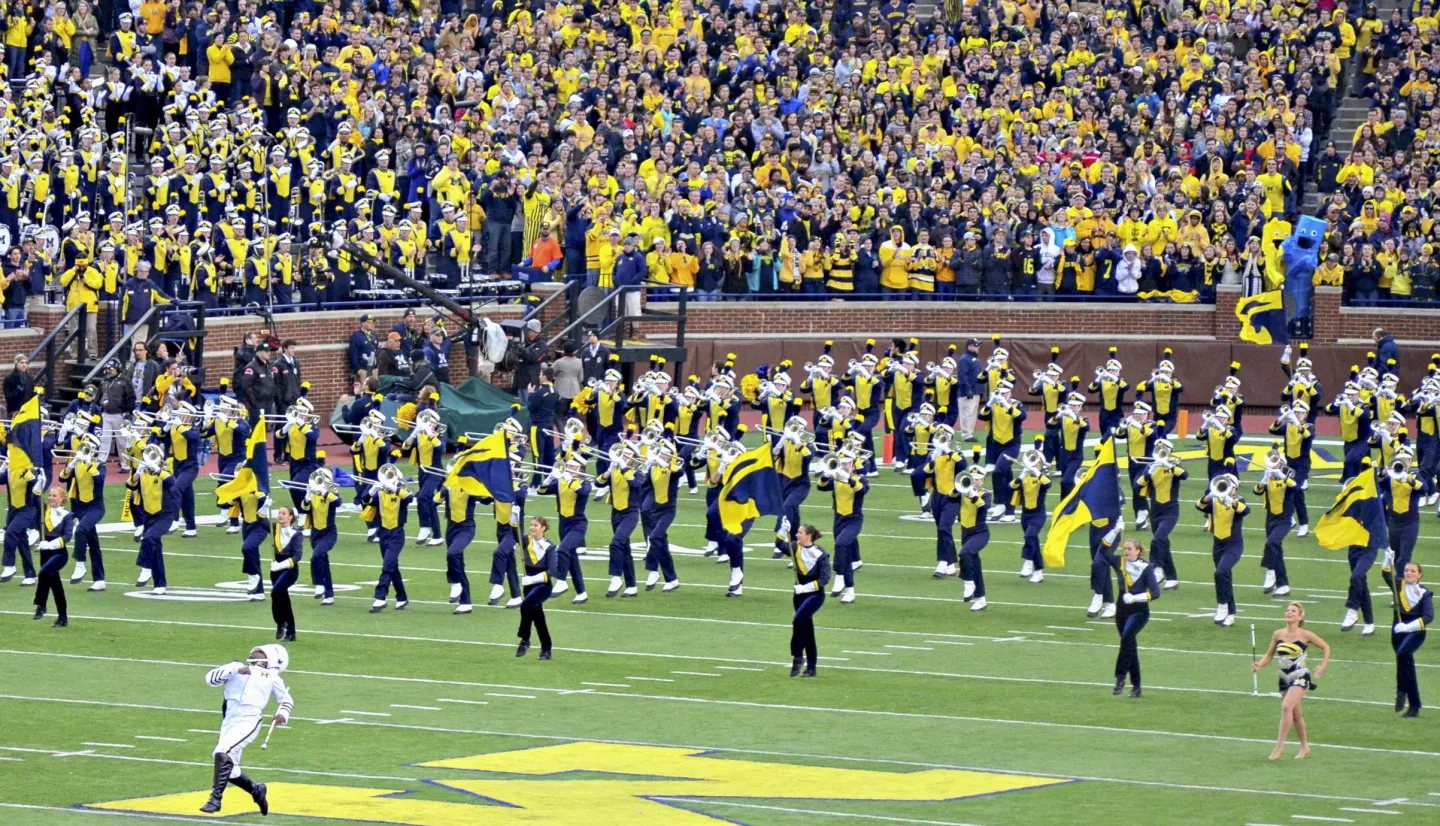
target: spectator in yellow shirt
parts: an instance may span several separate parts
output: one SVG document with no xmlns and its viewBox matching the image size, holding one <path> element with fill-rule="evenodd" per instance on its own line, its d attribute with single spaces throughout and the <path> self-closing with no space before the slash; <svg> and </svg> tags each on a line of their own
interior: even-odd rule
<svg viewBox="0 0 1440 826">
<path fill-rule="evenodd" d="M 690 253 L 684 240 L 676 240 L 675 249 L 668 255 L 668 269 L 673 283 L 693 290 L 695 286 L 695 277 L 699 269 L 699 261 L 698 257 Z"/>
</svg>

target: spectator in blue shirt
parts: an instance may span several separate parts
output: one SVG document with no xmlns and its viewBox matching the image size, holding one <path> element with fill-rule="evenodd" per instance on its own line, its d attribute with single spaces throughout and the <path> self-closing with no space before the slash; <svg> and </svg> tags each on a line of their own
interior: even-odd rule
<svg viewBox="0 0 1440 826">
<path fill-rule="evenodd" d="M 977 354 L 980 343 L 978 339 L 971 338 L 966 341 L 965 351 L 959 359 L 957 376 L 958 414 L 956 428 L 956 436 L 964 441 L 975 442 L 974 433 L 980 400 L 983 390 L 980 378 L 981 367 Z"/>
</svg>

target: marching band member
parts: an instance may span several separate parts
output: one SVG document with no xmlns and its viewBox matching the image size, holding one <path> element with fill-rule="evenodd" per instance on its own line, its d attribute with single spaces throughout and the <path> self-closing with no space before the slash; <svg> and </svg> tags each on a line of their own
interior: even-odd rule
<svg viewBox="0 0 1440 826">
<path fill-rule="evenodd" d="M 1163 352 L 1163 357 L 1148 379 L 1139 383 L 1136 387 L 1136 394 L 1151 393 L 1150 402 L 1158 435 L 1163 438 L 1168 437 L 1178 418 L 1179 399 L 1184 385 L 1174 377 L 1173 350 L 1167 347 Z"/>
<path fill-rule="evenodd" d="M 1048 457 L 1055 457 L 1059 455 L 1058 450 L 1059 424 L 1054 421 L 1066 399 L 1065 385 L 1062 379 L 1063 372 L 1057 361 L 1061 348 L 1051 346 L 1050 353 L 1051 360 L 1043 371 L 1035 371 L 1029 394 L 1038 398 L 1045 425 L 1043 444 L 1043 454 Z M 1079 381 L 1077 376 L 1072 383 Z"/>
<path fill-rule="evenodd" d="M 716 555 L 716 564 L 728 563 L 728 553 L 721 553 L 721 542 L 725 537 L 718 511 L 718 502 L 723 482 L 723 470 L 720 446 L 731 443 L 728 432 L 723 429 L 707 434 L 701 460 L 705 469 L 706 495 L 705 538 L 707 542 L 704 556 Z M 640 518 L 643 534 L 649 536 L 651 512 L 642 508 Z M 640 474 L 641 482 L 645 481 L 646 474 Z"/>
<path fill-rule="evenodd" d="M 847 394 L 856 413 L 862 420 L 853 428 L 863 437 L 862 448 L 870 456 L 863 463 L 863 472 L 868 478 L 879 474 L 875 468 L 873 432 L 878 425 L 882 411 L 883 382 L 876 372 L 878 360 L 873 353 L 874 339 L 867 339 L 866 352 L 859 361 L 851 361 L 851 372 L 847 376 L 848 381 Z M 837 438 L 832 424 L 830 438 L 833 443 Z M 837 558 L 840 552 L 837 544 Z"/>
<path fill-rule="evenodd" d="M 903 471 L 910 465 L 912 430 L 909 423 L 923 401 L 923 382 L 918 376 L 919 355 L 914 349 L 891 361 L 888 376 L 891 396 L 890 403 L 890 421 L 886 425 L 895 436 L 892 443 L 894 470 Z M 933 421 L 933 407 L 931 407 L 931 418 Z M 928 453 L 928 449 L 921 454 Z"/>
<path fill-rule="evenodd" d="M 492 553 L 492 564 L 488 581 L 492 586 L 486 603 L 491 606 L 497 605 L 504 594 L 507 580 L 511 597 L 506 603 L 505 608 L 519 608 L 523 598 L 517 567 L 516 549 L 521 543 L 520 526 L 525 523 L 524 510 L 529 488 L 519 481 L 525 476 L 516 470 L 511 476 L 516 479 L 513 502 L 505 503 L 495 500 L 480 499 L 480 504 L 493 504 L 493 516 L 496 523 L 497 547 Z"/>
<path fill-rule="evenodd" d="M 264 580 L 261 574 L 260 549 L 271 535 L 270 508 L 272 501 L 267 491 L 255 489 L 242 492 L 233 503 L 221 503 L 222 507 L 228 504 L 238 507 L 242 528 L 242 573 L 247 574 L 247 591 L 250 601 L 264 601 Z"/>
<path fill-rule="evenodd" d="M 1090 578 L 1090 586 L 1092 590 L 1092 599 L 1087 609 L 1087 617 L 1111 618 L 1116 616 L 1117 610 L 1114 595 L 1114 582 L 1110 577 L 1117 555 L 1114 549 L 1120 541 L 1124 527 L 1123 517 L 1112 522 L 1107 518 L 1100 518 L 1089 522 L 1089 541 L 1092 560 Z"/>
<path fill-rule="evenodd" d="M 1089 429 L 1088 419 L 1083 412 L 1086 396 L 1072 390 L 1055 416 L 1047 423 L 1056 430 L 1057 467 L 1059 471 L 1061 488 L 1061 498 L 1068 496 L 1081 474 L 1084 460 L 1085 439 Z M 1072 379 L 1072 388 L 1079 383 Z"/>
<path fill-rule="evenodd" d="M 846 449 L 834 454 L 834 459 L 822 466 L 820 480 L 817 486 L 818 490 L 831 492 L 834 512 L 835 555 L 834 564 L 836 574 L 831 596 L 841 595 L 842 605 L 855 601 L 854 574 L 863 564 L 860 558 L 859 538 L 863 525 L 863 503 L 870 486 L 864 475 L 857 472 L 855 455 Z"/>
<path fill-rule="evenodd" d="M 378 478 L 380 469 L 390 463 L 393 459 L 389 438 L 384 427 L 384 414 L 377 410 L 371 410 L 361 422 L 359 436 L 351 446 L 353 469 L 356 477 Z M 365 520 L 367 529 L 367 541 L 377 541 L 377 525 L 372 517 Z M 364 497 L 362 489 L 358 485 L 354 509 L 358 509 Z"/>
<path fill-rule="evenodd" d="M 632 454 L 626 449 L 617 445 L 613 458 L 596 482 L 609 490 L 608 497 L 612 510 L 611 518 L 612 538 L 609 547 L 609 585 L 606 591 L 606 597 L 634 598 L 638 596 L 631 544 L 631 537 L 637 524 L 643 483 L 632 466 Z"/>
<path fill-rule="evenodd" d="M 806 363 L 807 378 L 800 384 L 800 392 L 809 394 L 813 409 L 812 422 L 817 444 L 824 444 L 828 442 L 828 426 L 821 411 L 836 405 L 843 390 L 842 381 L 833 375 L 834 358 L 830 355 L 834 342 L 827 340 L 821 355 L 814 364 Z"/>
<path fill-rule="evenodd" d="M 1022 473 L 1011 482 L 1012 504 L 1021 510 L 1020 522 L 1023 534 L 1022 563 L 1019 575 L 1033 583 L 1044 582 L 1044 564 L 1039 537 L 1044 527 L 1047 516 L 1045 498 L 1051 484 L 1043 451 L 1044 437 L 1036 437 L 1035 446 L 1022 454 Z"/>
<path fill-rule="evenodd" d="M 1119 348 L 1112 346 L 1109 350 L 1109 357 L 1104 366 L 1096 369 L 1094 380 L 1088 386 L 1088 391 L 1098 395 L 1100 431 L 1102 435 L 1109 433 L 1119 424 L 1124 415 L 1124 396 L 1130 385 L 1121 376 L 1122 365 L 1116 357 Z"/>
<path fill-rule="evenodd" d="M 815 526 L 807 524 L 798 528 L 796 544 L 792 548 L 792 559 L 796 575 L 796 582 L 794 586 L 792 632 L 790 647 L 792 659 L 790 676 L 815 677 L 818 652 L 814 627 L 814 617 L 823 606 L 825 598 L 825 588 L 833 573 L 828 554 L 815 543 L 821 538 L 821 532 Z"/>
<path fill-rule="evenodd" d="M 438 505 L 442 500 L 439 492 L 445 480 L 442 469 L 444 464 L 445 442 L 440 433 L 440 419 L 438 411 L 432 408 L 415 413 L 414 429 L 401 446 L 402 453 L 407 454 L 414 465 L 419 482 L 416 509 L 420 527 L 415 540 L 416 544 L 438 545 L 446 542 L 442 537 Z"/>
<path fill-rule="evenodd" d="M 163 537 L 169 531 L 178 509 L 179 493 L 175 490 L 176 484 L 175 477 L 166 470 L 164 451 L 157 445 L 151 444 L 144 447 L 136 471 L 127 482 L 127 488 L 134 494 L 137 505 L 136 511 L 143 521 L 140 553 L 136 563 L 140 570 L 137 587 L 153 580 L 153 593 L 165 594 L 166 578 L 163 555 Z"/>
<path fill-rule="evenodd" d="M 971 602 L 971 612 L 985 611 L 987 607 L 985 586 L 980 554 L 988 544 L 989 532 L 986 516 L 993 503 L 993 495 L 984 488 L 985 469 L 977 463 L 957 482 L 957 492 L 959 499 L 959 522 L 961 529 L 961 545 L 959 553 L 959 574 L 963 584 L 963 597 L 966 602 Z"/>
<path fill-rule="evenodd" d="M 202 436 L 212 439 L 218 459 L 218 473 L 225 475 L 233 475 L 245 458 L 245 447 L 248 442 L 251 430 L 244 407 L 230 391 L 228 378 L 221 378 L 222 395 L 212 415 L 202 428 Z M 229 513 L 227 533 L 240 533 L 239 511 L 231 507 Z"/>
<path fill-rule="evenodd" d="M 956 345 L 952 343 L 948 348 L 946 357 L 937 365 L 927 365 L 927 375 L 924 380 L 926 391 L 932 400 L 936 411 L 935 416 L 936 423 L 954 427 L 958 413 L 958 396 L 959 382 L 957 376 Z"/>
<path fill-rule="evenodd" d="M 1213 539 L 1214 577 L 1217 601 L 1214 623 L 1228 628 L 1234 624 L 1235 607 L 1233 587 L 1233 570 L 1243 554 L 1242 521 L 1249 512 L 1248 504 L 1238 495 L 1238 481 L 1233 475 L 1226 473 L 1213 478 L 1207 491 L 1196 504 L 1197 509 L 1207 514 Z"/>
<path fill-rule="evenodd" d="M 86 571 L 87 551 L 91 567 L 92 584 L 89 591 L 102 591 L 106 589 L 104 562 L 96 528 L 105 515 L 104 488 L 107 465 L 99 456 L 99 440 L 92 434 L 88 434 L 60 474 L 60 481 L 65 484 L 76 523 L 73 537 L 75 565 L 70 578 L 70 584 L 77 584 L 82 581 Z"/>
<path fill-rule="evenodd" d="M 993 396 L 998 390 L 1001 383 L 1008 383 L 1013 387 L 1017 377 L 1014 372 L 1009 366 L 1007 350 L 1001 346 L 1001 338 L 1000 334 L 993 334 L 992 339 L 993 349 L 986 366 L 979 376 L 987 397 Z"/>
<path fill-rule="evenodd" d="M 1403 572 L 1411 559 L 1418 539 L 1420 510 L 1422 501 L 1420 480 L 1413 470 L 1413 456 L 1408 447 L 1401 447 L 1379 475 L 1377 486 L 1385 509 L 1389 549 L 1381 569 L 1383 579 L 1392 590 L 1398 587 L 1393 572 Z"/>
<path fill-rule="evenodd" d="M 1231 426 L 1230 409 L 1224 405 L 1214 409 L 1213 414 L 1205 415 L 1196 438 L 1201 442 L 1207 458 L 1207 478 L 1213 479 L 1231 471 L 1235 463 L 1235 447 L 1239 439 L 1239 435 L 1235 428 Z"/>
<path fill-rule="evenodd" d="M 620 441 L 624 426 L 624 418 L 628 403 L 621 384 L 621 373 L 614 368 L 606 370 L 599 387 L 595 390 L 594 409 L 593 413 L 596 425 L 590 432 L 595 435 L 596 448 L 602 456 L 608 456 L 612 447 Z M 607 458 L 597 458 L 597 475 L 603 473 L 609 463 Z M 603 496 L 606 491 L 605 486 L 597 486 L 596 497 Z M 618 362 L 618 356 L 611 356 L 612 360 Z"/>
<path fill-rule="evenodd" d="M 1376 421 L 1383 424 L 1378 427 L 1373 427 L 1368 443 L 1369 448 L 1378 448 L 1380 455 L 1378 464 L 1383 467 L 1388 467 L 1394 462 L 1399 451 L 1410 449 L 1405 415 L 1397 411 L 1390 414 L 1387 418 L 1382 420 L 1377 417 Z"/>
<path fill-rule="evenodd" d="M 545 618 L 543 604 L 550 597 L 555 566 L 555 546 L 544 537 L 549 523 L 543 516 L 535 516 L 528 522 L 528 532 L 520 546 L 524 557 L 525 573 L 521 580 L 525 589 L 523 600 L 519 607 L 521 616 L 518 634 L 520 641 L 516 651 L 516 658 L 523 657 L 529 649 L 532 625 L 539 638 L 541 649 L 539 660 L 550 660 L 552 656 L 552 641 Z"/>
<path fill-rule="evenodd" d="M 565 462 L 556 464 L 535 490 L 537 494 L 555 496 L 561 541 L 555 552 L 555 561 L 552 567 L 554 578 L 552 595 L 557 596 L 567 590 L 566 578 L 573 578 L 576 592 L 571 604 L 582 604 L 589 599 L 577 553 L 585 546 L 588 527 L 586 507 L 592 488 L 590 480 L 582 473 L 585 463 L 580 457 L 573 457 Z"/>
<path fill-rule="evenodd" d="M 1140 479 L 1146 466 L 1150 461 L 1154 443 L 1157 437 L 1156 425 L 1149 421 L 1152 408 L 1148 403 L 1138 400 L 1133 404 L 1131 416 L 1121 420 L 1115 430 L 1115 436 L 1125 443 L 1127 454 L 1127 468 L 1137 529 L 1146 528 L 1149 517 L 1149 503 L 1141 490 Z"/>
<path fill-rule="evenodd" d="M 312 551 L 310 563 L 311 578 L 314 589 L 314 598 L 320 599 L 322 606 L 334 605 L 334 589 L 329 560 L 329 556 L 338 538 L 336 518 L 341 499 L 337 492 L 330 469 L 322 467 L 313 472 L 307 481 L 307 488 L 300 502 L 300 509 L 305 514 Z"/>
<path fill-rule="evenodd" d="M 994 474 L 994 483 L 997 490 L 1008 490 L 1013 477 L 1013 462 L 1018 459 L 1024 421 L 1027 415 L 1022 405 L 1010 398 L 1013 385 L 1008 379 L 995 384 L 995 389 L 977 413 L 980 419 L 989 422 L 985 456 L 986 471 Z M 991 517 L 999 516 L 1001 522 L 1017 522 L 1012 506 L 1008 501 L 993 506 Z"/>
<path fill-rule="evenodd" d="M 919 501 L 921 515 L 929 515 L 932 495 L 927 487 L 929 477 L 925 470 L 931 451 L 932 437 L 938 426 L 934 423 L 936 413 L 935 408 L 927 402 L 921 404 L 917 412 L 907 414 L 903 430 L 906 435 L 907 452 L 905 466 L 911 482 L 912 491 Z"/>
<path fill-rule="evenodd" d="M 810 466 L 814 451 L 804 437 L 808 435 L 805 421 L 797 414 L 787 420 L 782 435 L 772 448 L 774 464 L 781 481 L 782 511 L 777 523 L 774 558 L 778 559 L 794 555 L 794 545 L 800 525 L 800 508 L 811 491 Z"/>
<path fill-rule="evenodd" d="M 1305 612 L 1301 603 L 1292 602 L 1287 607 L 1284 615 L 1286 627 L 1274 632 L 1266 653 L 1259 661 L 1252 664 L 1252 670 L 1257 672 L 1275 659 L 1279 670 L 1279 692 L 1283 699 L 1278 740 L 1268 759 L 1277 761 L 1282 754 L 1289 731 L 1293 726 L 1300 740 L 1301 748 L 1295 759 L 1302 759 L 1309 755 L 1309 747 L 1306 728 L 1302 713 L 1302 704 L 1305 694 L 1316 687 L 1314 681 L 1322 677 L 1328 667 L 1331 649 L 1323 639 L 1303 627 Z M 1306 653 L 1312 644 L 1323 651 L 1323 660 L 1312 676 L 1306 665 Z"/>
<path fill-rule="evenodd" d="M 1123 692 L 1127 676 L 1132 687 L 1128 697 L 1137 698 L 1142 697 L 1140 664 L 1138 652 L 1138 636 L 1150 619 L 1149 603 L 1160 598 L 1163 573 L 1155 564 L 1144 559 L 1144 548 L 1135 538 L 1124 541 L 1123 556 L 1116 566 L 1116 583 L 1121 596 L 1115 619 L 1120 636 L 1120 645 L 1115 667 L 1115 683 L 1112 694 L 1119 695 Z"/>
<path fill-rule="evenodd" d="M 167 454 L 172 461 L 175 483 L 178 490 L 180 515 L 184 520 L 183 538 L 193 538 L 198 535 L 196 529 L 194 483 L 199 471 L 199 456 L 202 439 L 201 426 L 201 411 L 188 402 L 181 402 L 177 411 L 167 424 L 161 428 L 166 441 Z"/>
<path fill-rule="evenodd" d="M 72 513 L 64 508 L 65 496 L 63 488 L 57 486 L 49 489 L 47 502 L 42 511 L 39 525 L 41 538 L 37 546 L 41 562 L 38 572 L 38 582 L 34 600 L 36 608 L 33 620 L 40 620 L 45 616 L 49 594 L 53 593 L 58 616 L 52 627 L 63 628 L 68 626 L 67 602 L 60 574 L 67 560 L 66 544 L 74 532 L 75 518 Z"/>
<path fill-rule="evenodd" d="M 444 541 L 446 545 L 446 578 L 450 586 L 450 602 L 456 604 L 453 613 L 459 615 L 472 613 L 473 609 L 469 582 L 465 568 L 464 551 L 474 539 L 476 531 L 474 515 L 476 499 L 468 495 L 457 485 L 445 485 L 441 484 L 429 494 L 433 503 L 445 505 L 447 527 L 444 533 Z M 431 473 L 426 475 L 443 480 L 438 474 Z M 426 495 L 422 480 L 421 496 Z"/>
<path fill-rule="evenodd" d="M 290 481 L 303 484 L 309 481 L 310 476 L 322 463 L 323 456 L 317 449 L 319 433 L 318 418 L 314 413 L 313 403 L 302 395 L 285 413 L 285 422 L 276 433 L 277 461 L 288 462 Z M 301 506 L 306 494 L 303 489 L 290 488 L 293 508 L 297 516 L 297 523 L 305 530 L 309 530 Z M 308 391 L 308 381 L 302 384 L 302 392 Z"/>
<path fill-rule="evenodd" d="M 402 471 L 392 463 L 381 466 L 377 481 L 372 481 L 362 496 L 362 501 L 369 512 L 367 523 L 375 524 L 382 557 L 382 568 L 375 590 L 370 613 L 379 613 L 385 608 L 390 587 L 393 581 L 396 594 L 395 610 L 404 610 L 409 602 L 398 560 L 405 544 L 405 523 L 413 495 L 403 487 Z"/>
<path fill-rule="evenodd" d="M 1260 482 L 1254 486 L 1254 493 L 1261 495 L 1266 519 L 1265 526 L 1266 540 L 1260 565 L 1265 571 L 1263 592 L 1281 597 L 1289 594 L 1288 574 L 1284 559 L 1283 541 L 1293 523 L 1294 490 L 1297 486 L 1278 441 L 1266 456 L 1266 466 Z"/>
<path fill-rule="evenodd" d="M 792 416 L 798 415 L 802 403 L 791 389 L 791 378 L 785 371 L 793 365 L 788 359 L 778 364 L 778 371 L 772 377 L 768 389 L 762 381 L 755 406 L 761 411 L 761 425 L 768 430 L 779 431 L 789 422 Z M 772 442 L 780 437 L 770 433 Z"/>
<path fill-rule="evenodd" d="M 1324 414 L 1338 416 L 1340 423 L 1340 435 L 1343 442 L 1344 459 L 1342 473 L 1342 484 L 1361 472 L 1361 460 L 1368 457 L 1372 420 L 1370 406 L 1362 400 L 1360 384 L 1353 379 L 1357 374 L 1352 366 L 1352 380 L 1346 382 L 1343 392 L 1322 409 Z"/>
<path fill-rule="evenodd" d="M 1313 426 L 1323 405 L 1322 384 L 1313 372 L 1313 362 L 1307 357 L 1308 349 L 1308 342 L 1301 342 L 1299 346 L 1299 355 L 1292 370 L 1290 362 L 1290 347 L 1286 347 L 1281 359 L 1282 368 L 1288 377 L 1287 383 L 1281 394 L 1281 403 L 1292 405 L 1296 402 L 1304 402 L 1309 412 L 1307 423 Z"/>
<path fill-rule="evenodd" d="M 707 433 L 712 433 L 718 429 L 722 429 L 727 433 L 736 433 L 739 426 L 741 402 L 735 395 L 735 384 L 730 376 L 722 373 L 712 381 L 709 392 L 709 404 L 707 412 Z"/>
<path fill-rule="evenodd" d="M 1398 376 L 1393 373 L 1387 372 L 1381 379 L 1373 398 L 1375 421 L 1387 421 L 1397 414 L 1401 414 L 1401 423 L 1404 423 L 1403 412 L 1409 409 L 1409 400 L 1402 394 L 1398 392 Z"/>
<path fill-rule="evenodd" d="M 1345 606 L 1346 612 L 1341 624 L 1341 632 L 1352 631 L 1358 620 L 1363 617 L 1364 624 L 1361 630 L 1361 636 L 1371 636 L 1374 631 L 1373 609 L 1368 584 L 1368 572 L 1376 560 L 1377 554 L 1376 549 L 1363 545 L 1350 545 L 1347 550 L 1347 560 L 1350 566 L 1350 577 Z M 1361 458 L 1360 472 L 1367 473 L 1373 472 L 1369 456 Z"/>
<path fill-rule="evenodd" d="M 15 574 L 15 555 L 19 554 L 23 570 L 22 586 L 36 585 L 36 573 L 30 548 L 30 532 L 37 529 L 41 505 L 39 499 L 45 492 L 44 471 L 37 467 L 28 468 L 21 474 L 10 474 L 8 464 L 0 464 L 0 483 L 7 485 L 9 509 L 4 538 L 3 570 L 0 570 L 0 583 L 11 581 Z"/>
<path fill-rule="evenodd" d="M 931 485 L 929 506 L 936 526 L 937 537 L 936 548 L 937 565 L 933 575 L 936 579 L 956 575 L 958 555 L 952 531 L 959 515 L 959 500 L 955 482 L 966 466 L 962 453 L 953 446 L 954 432 L 949 425 L 938 425 L 932 437 L 932 447 L 922 471 Z"/>
<path fill-rule="evenodd" d="M 698 493 L 698 489 L 695 471 L 704 464 L 693 461 L 699 441 L 699 427 L 702 416 L 702 398 L 700 390 L 696 385 L 698 378 L 692 375 L 689 384 L 679 394 L 675 404 L 674 437 L 679 444 L 678 453 L 689 493 L 693 495 Z"/>
<path fill-rule="evenodd" d="M 274 549 L 274 555 L 270 567 L 272 617 L 277 626 L 276 639 L 292 643 L 296 638 L 296 625 L 292 602 L 289 593 L 290 587 L 297 582 L 299 565 L 303 560 L 304 536 L 296 521 L 296 511 L 286 505 L 278 509 L 271 537 Z"/>
<path fill-rule="evenodd" d="M 236 661 L 212 670 L 206 675 L 207 686 L 224 688 L 223 720 L 218 743 L 214 751 L 214 779 L 210 797 L 199 811 L 209 814 L 220 812 L 226 785 L 233 785 L 250 794 L 262 814 L 268 814 L 267 785 L 253 782 L 239 767 L 243 749 L 259 735 L 265 709 L 273 695 L 279 704 L 272 723 L 286 724 L 293 711 L 293 700 L 281 675 L 288 665 L 288 653 L 282 645 L 272 644 L 252 648 L 245 663 Z"/>
<path fill-rule="evenodd" d="M 1311 447 L 1314 438 L 1313 423 L 1313 412 L 1305 401 L 1297 401 L 1281 407 L 1278 419 L 1268 428 L 1271 434 L 1279 437 L 1283 457 L 1295 484 L 1289 489 L 1295 521 L 1298 525 L 1297 536 L 1304 537 L 1309 533 L 1308 514 L 1305 497 L 1311 465 Z"/>
<path fill-rule="evenodd" d="M 1433 593 L 1420 584 L 1424 569 L 1417 563 L 1409 562 L 1402 567 L 1403 581 L 1395 590 L 1397 618 L 1392 629 L 1391 643 L 1396 656 L 1397 688 L 1395 711 L 1400 712 L 1408 705 L 1404 717 L 1416 717 L 1420 713 L 1421 703 L 1413 654 L 1425 643 L 1427 627 L 1434 622 Z"/>
<path fill-rule="evenodd" d="M 1227 420 L 1233 428 L 1237 438 L 1243 435 L 1243 415 L 1245 403 L 1244 395 L 1240 393 L 1241 380 L 1237 374 L 1241 366 L 1239 362 L 1232 361 L 1229 366 L 1229 373 L 1222 383 L 1216 387 L 1210 403 L 1211 408 L 1217 411 L 1224 409 L 1228 411 Z"/>
<path fill-rule="evenodd" d="M 1440 503 L 1440 488 L 1437 484 L 1437 471 L 1440 467 L 1440 381 L 1431 376 L 1427 376 L 1420 388 L 1411 398 L 1413 411 L 1417 420 L 1417 445 L 1419 476 L 1425 498 L 1422 502 L 1422 506 Z M 1433 362 L 1431 368 L 1433 373 L 1436 366 Z"/>
<path fill-rule="evenodd" d="M 676 498 L 680 468 L 669 441 L 662 441 L 654 447 L 642 464 L 638 472 L 642 480 L 642 513 L 650 524 L 646 531 L 647 551 L 644 563 L 647 572 L 646 590 L 652 590 L 663 575 L 665 581 L 661 592 L 670 593 L 680 586 L 669 547 L 668 530 L 676 515 Z M 743 571 L 741 560 L 732 560 L 732 581 L 737 570 Z"/>
</svg>

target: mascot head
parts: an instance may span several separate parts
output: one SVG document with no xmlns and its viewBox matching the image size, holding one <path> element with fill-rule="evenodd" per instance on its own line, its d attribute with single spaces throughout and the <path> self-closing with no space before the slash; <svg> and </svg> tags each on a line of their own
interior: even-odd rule
<svg viewBox="0 0 1440 826">
<path fill-rule="evenodd" d="M 1311 216 L 1303 216 L 1299 220 L 1290 239 L 1293 245 L 1307 252 L 1318 250 L 1320 244 L 1327 225 L 1324 220 Z"/>
</svg>

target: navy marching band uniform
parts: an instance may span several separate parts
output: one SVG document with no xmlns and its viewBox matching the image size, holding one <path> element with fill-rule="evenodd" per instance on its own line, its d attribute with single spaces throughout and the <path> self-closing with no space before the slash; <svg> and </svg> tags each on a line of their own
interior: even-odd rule
<svg viewBox="0 0 1440 826">
<path fill-rule="evenodd" d="M 825 588 L 833 573 L 829 555 L 817 545 L 806 546 L 797 544 L 793 548 L 792 558 L 797 580 L 794 586 L 792 630 L 790 646 L 792 665 L 790 675 L 794 677 L 801 672 L 802 658 L 805 666 L 803 677 L 814 677 L 818 656 L 814 625 L 814 616 L 823 606 L 825 599 Z"/>
<path fill-rule="evenodd" d="M 521 541 L 521 549 L 524 560 L 525 574 L 522 580 L 524 595 L 520 608 L 521 617 L 518 635 L 521 641 L 517 648 L 516 657 L 523 657 L 530 646 L 530 640 L 532 625 L 539 638 L 541 646 L 540 659 L 550 659 L 552 643 L 545 617 L 543 603 L 551 596 L 555 565 L 555 545 L 544 539 L 535 540 L 527 535 Z"/>
<path fill-rule="evenodd" d="M 106 463 L 82 463 L 73 460 L 61 473 L 60 480 L 66 483 L 71 509 L 76 519 L 73 556 L 77 563 L 84 564 L 88 555 L 93 583 L 92 590 L 105 590 L 105 571 L 97 526 L 105 516 L 104 489 L 106 470 Z M 72 584 L 80 580 L 72 578 Z"/>
<path fill-rule="evenodd" d="M 409 491 L 402 488 L 395 492 L 387 491 L 373 484 L 362 496 L 362 502 L 375 512 L 369 521 L 377 527 L 377 537 L 382 556 L 382 570 L 375 589 L 371 612 L 376 613 L 384 609 L 392 581 L 396 592 L 396 610 L 403 610 L 409 602 L 398 560 L 405 544 L 405 525 L 410 503 L 414 497 Z"/>
<path fill-rule="evenodd" d="M 1113 694 L 1121 694 L 1127 676 L 1132 686 L 1131 697 L 1141 697 L 1141 671 L 1138 650 L 1138 636 L 1150 619 L 1150 603 L 1160 598 L 1163 573 L 1154 563 L 1139 559 L 1132 561 L 1118 559 L 1115 567 L 1117 588 L 1121 595 L 1115 619 L 1120 641 L 1114 675 L 1116 680 Z"/>
<path fill-rule="evenodd" d="M 276 638 L 285 641 L 294 641 L 296 637 L 295 618 L 289 590 L 297 582 L 299 566 L 303 559 L 304 539 L 303 532 L 294 521 L 288 528 L 275 521 L 271 537 L 274 549 L 274 556 L 270 568 L 272 617 L 277 625 Z"/>
<path fill-rule="evenodd" d="M 1212 554 L 1215 566 L 1214 578 L 1217 602 L 1216 624 L 1228 627 L 1233 624 L 1236 611 L 1233 586 L 1233 570 L 1243 554 L 1242 521 L 1249 512 L 1249 508 L 1245 501 L 1237 496 L 1230 502 L 1218 500 L 1207 492 L 1196 504 L 1197 509 L 1209 516 L 1213 539 Z"/>
<path fill-rule="evenodd" d="M 452 595 L 449 602 L 457 603 L 456 614 L 471 613 L 473 609 L 468 577 L 465 572 L 464 551 L 474 539 L 476 532 L 474 515 L 476 500 L 455 485 L 447 486 L 442 485 L 431 494 L 432 503 L 444 505 L 447 519 L 444 540 L 446 544 L 446 578 L 451 587 Z"/>
<path fill-rule="evenodd" d="M 1396 712 L 1402 710 L 1402 702 L 1408 702 L 1409 708 L 1405 716 L 1417 716 L 1421 705 L 1416 671 L 1414 661 L 1414 653 L 1425 643 L 1427 628 L 1434 620 L 1433 593 L 1418 583 L 1402 583 L 1396 592 L 1398 618 L 1392 629 L 1391 642 L 1396 655 L 1397 685 Z"/>
<path fill-rule="evenodd" d="M 66 543 L 74 532 L 75 518 L 66 508 L 42 505 L 40 526 L 42 538 L 38 546 L 40 561 L 37 586 L 34 601 L 36 608 L 34 619 L 39 620 L 45 615 L 49 595 L 53 594 L 58 616 L 53 627 L 64 627 L 68 625 L 67 603 L 60 573 L 68 559 Z"/>
<path fill-rule="evenodd" d="M 322 600 L 321 605 L 332 605 L 334 600 L 333 580 L 330 568 L 329 555 L 339 537 L 335 519 L 340 502 L 340 496 L 331 490 L 319 496 L 312 491 L 306 491 L 299 506 L 306 518 L 306 525 L 310 533 L 312 555 L 310 563 L 311 578 L 315 589 L 315 597 Z"/>
</svg>

